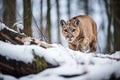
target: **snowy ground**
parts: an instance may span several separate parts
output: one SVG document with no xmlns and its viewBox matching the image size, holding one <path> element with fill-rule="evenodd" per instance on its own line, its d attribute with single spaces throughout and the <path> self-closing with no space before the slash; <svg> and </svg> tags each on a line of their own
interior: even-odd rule
<svg viewBox="0 0 120 80">
<path fill-rule="evenodd" d="M 78 51 L 74 51 L 57 44 L 53 44 L 51 45 L 55 47 L 45 49 L 39 46 L 35 45 L 14 45 L 10 43 L 7 43 L 0 41 L 0 55 L 5 56 L 6 56 L 7 59 L 14 59 L 18 61 L 22 61 L 26 63 L 30 63 L 34 60 L 33 49 L 35 53 L 35 54 L 41 57 L 44 57 L 46 61 L 53 65 L 59 65 L 59 67 L 53 68 L 49 68 L 43 71 L 38 73 L 39 74 L 33 74 L 26 76 L 18 78 L 13 77 L 13 76 L 2 74 L 0 72 L 0 80 L 2 79 L 5 80 L 98 80 L 109 79 L 112 74 L 114 74 L 116 78 L 120 77 L 120 61 L 117 61 L 113 59 L 105 58 L 100 58 L 102 57 L 119 58 L 120 58 L 120 51 L 118 51 L 111 55 L 106 55 L 98 53 L 83 53 Z M 1 30 L 5 28 L 9 28 L 3 24 L 0 24 L 0 30 Z M 22 53 L 24 54 L 21 54 Z M 99 57 L 96 57 L 97 56 Z"/>
<path fill-rule="evenodd" d="M 53 48 L 45 49 L 41 47 L 34 45 L 15 45 L 8 43 L 7 43 L 0 41 L 0 54 L 4 56 L 7 56 L 8 60 L 10 58 L 15 59 L 19 61 L 24 61 L 25 63 L 32 62 L 34 55 L 33 57 L 32 50 L 33 50 L 36 52 L 34 53 L 45 58 L 47 62 L 51 63 L 53 65 L 60 65 L 60 66 L 56 68 L 52 68 L 44 70 L 44 71 L 37 74 L 33 74 L 26 76 L 22 77 L 18 79 L 14 77 L 8 75 L 0 74 L 0 78 L 4 78 L 4 80 L 94 80 L 109 79 L 112 74 L 115 74 L 116 77 L 120 77 L 120 69 L 119 71 L 120 65 L 120 61 L 113 60 L 106 58 L 99 58 L 94 56 L 104 57 L 119 58 L 120 58 L 120 53 L 119 51 L 115 53 L 112 55 L 105 55 L 97 53 L 89 53 L 91 54 L 86 53 L 82 53 L 78 51 L 74 51 L 63 47 L 63 46 L 57 44 L 53 44 L 54 47 Z M 20 54 L 23 53 L 25 54 Z"/>
</svg>

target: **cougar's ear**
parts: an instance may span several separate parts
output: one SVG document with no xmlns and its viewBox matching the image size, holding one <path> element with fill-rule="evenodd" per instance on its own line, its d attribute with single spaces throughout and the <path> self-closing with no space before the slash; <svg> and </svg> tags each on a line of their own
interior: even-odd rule
<svg viewBox="0 0 120 80">
<path fill-rule="evenodd" d="M 79 19 L 75 19 L 74 24 L 74 26 L 78 26 L 80 24 L 80 20 Z"/>
<path fill-rule="evenodd" d="M 67 25 L 66 24 L 66 22 L 64 20 L 60 20 L 60 22 L 61 26 Z"/>
</svg>

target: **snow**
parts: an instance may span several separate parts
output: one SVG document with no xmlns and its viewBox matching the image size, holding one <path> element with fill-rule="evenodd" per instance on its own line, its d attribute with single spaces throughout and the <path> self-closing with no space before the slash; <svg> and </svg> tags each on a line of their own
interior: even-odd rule
<svg viewBox="0 0 120 80">
<path fill-rule="evenodd" d="M 5 28 L 16 33 L 19 33 L 14 30 L 7 27 L 4 23 L 0 22 L 0 31 L 4 29 Z"/>
<path fill-rule="evenodd" d="M 10 43 L 5 43 L 7 42 L 0 41 L 0 55 L 4 56 L 8 59 L 14 59 L 17 61 L 21 61 L 27 63 L 32 63 L 33 60 L 34 62 L 34 55 L 35 54 L 39 56 L 44 58 L 50 64 L 58 66 L 59 67 L 53 68 L 48 68 L 43 71 L 38 73 L 39 74 L 33 74 L 26 76 L 18 78 L 16 78 L 12 76 L 0 73 L 0 80 L 3 78 L 3 80 L 96 80 L 109 79 L 112 74 L 114 74 L 116 78 L 120 78 L 120 72 L 119 67 L 120 69 L 120 61 L 115 60 L 112 58 L 120 58 L 120 51 L 116 51 L 115 53 L 111 55 L 98 53 L 83 53 L 79 51 L 74 51 L 59 44 L 51 44 L 53 47 L 45 49 L 37 45 L 30 45 L 26 44 L 22 45 L 14 45 Z M 15 32 L 14 30 L 10 29 L 2 23 L 0 23 L 0 30 L 4 29 L 5 28 L 11 30 Z M 33 55 L 33 51 L 35 53 Z"/>
<path fill-rule="evenodd" d="M 2 56 L 6 56 L 8 60 L 9 59 L 14 59 L 18 61 L 22 61 L 26 63 L 31 62 L 32 62 L 34 58 L 33 54 L 29 54 L 32 53 L 32 49 L 30 49 L 27 45 L 23 46 L 18 45 L 14 45 L 2 42 L 1 40 L 0 42 L 0 51 Z"/>
<path fill-rule="evenodd" d="M 21 33 L 21 31 L 19 31 L 24 29 L 24 27 L 22 23 L 15 22 L 17 23 L 14 23 L 12 27 L 16 27 L 18 32 Z"/>
<path fill-rule="evenodd" d="M 107 57 L 116 58 L 120 58 L 120 51 L 118 51 L 111 55 L 106 55 L 98 53 L 83 53 L 79 51 L 74 51 L 64 47 L 58 44 L 50 44 L 54 47 L 46 49 L 45 49 L 39 46 L 35 45 L 15 45 L 8 43 L 7 43 L 0 41 L 0 55 L 8 57 L 6 58 L 9 59 L 14 59 L 18 61 L 22 61 L 26 63 L 31 63 L 34 59 L 33 50 L 35 54 L 41 57 L 45 58 L 46 61 L 53 65 L 59 65 L 58 67 L 54 68 L 50 68 L 43 70 L 45 71 L 40 72 L 37 74 L 33 74 L 26 76 L 18 78 L 13 77 L 13 76 L 2 74 L 0 74 L 0 78 L 2 78 L 5 80 L 96 80 L 109 79 L 112 74 L 114 73 L 116 77 L 120 77 L 120 69 L 119 71 L 120 65 L 120 61 L 112 60 L 114 59 L 104 58 L 99 58 L 102 57 Z M 69 77 L 69 76 L 73 76 L 74 77 Z M 96 57 L 97 56 L 99 57 Z"/>
</svg>

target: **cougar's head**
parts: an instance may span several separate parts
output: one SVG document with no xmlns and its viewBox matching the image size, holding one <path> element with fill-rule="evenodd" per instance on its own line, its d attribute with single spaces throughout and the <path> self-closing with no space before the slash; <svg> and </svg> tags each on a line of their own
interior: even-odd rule
<svg viewBox="0 0 120 80">
<path fill-rule="evenodd" d="M 60 20 L 60 23 L 62 27 L 62 33 L 64 37 L 65 37 L 68 42 L 72 42 L 78 37 L 80 32 L 80 28 L 79 27 L 80 23 L 79 19 L 75 19 L 71 20 L 68 20 L 66 23 L 64 20 Z"/>
</svg>

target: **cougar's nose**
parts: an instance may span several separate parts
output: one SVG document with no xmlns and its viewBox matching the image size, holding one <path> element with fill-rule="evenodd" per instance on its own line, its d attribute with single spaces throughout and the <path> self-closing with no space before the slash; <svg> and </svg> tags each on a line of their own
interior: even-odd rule
<svg viewBox="0 0 120 80">
<path fill-rule="evenodd" d="M 73 40 L 73 36 L 72 35 L 68 35 L 67 38 L 68 41 L 72 41 Z"/>
</svg>

